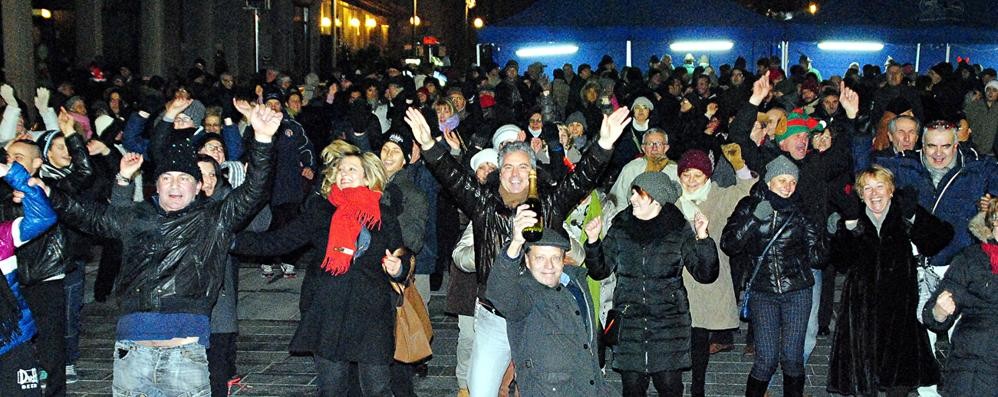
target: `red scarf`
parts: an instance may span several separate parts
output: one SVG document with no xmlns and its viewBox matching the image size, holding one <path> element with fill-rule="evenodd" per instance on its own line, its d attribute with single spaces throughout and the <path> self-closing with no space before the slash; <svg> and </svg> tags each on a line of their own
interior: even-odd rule
<svg viewBox="0 0 998 397">
<path fill-rule="evenodd" d="M 325 257 L 320 268 L 335 276 L 344 274 L 348 271 L 356 249 L 356 242 L 362 226 L 370 230 L 381 225 L 380 204 L 381 192 L 374 191 L 366 187 L 348 188 L 341 191 L 335 184 L 331 189 L 327 199 L 336 209 L 331 219 Z"/>
<path fill-rule="evenodd" d="M 994 243 L 982 243 L 981 246 L 983 251 L 989 256 L 991 267 L 992 274 L 998 274 L 998 244 Z"/>
</svg>

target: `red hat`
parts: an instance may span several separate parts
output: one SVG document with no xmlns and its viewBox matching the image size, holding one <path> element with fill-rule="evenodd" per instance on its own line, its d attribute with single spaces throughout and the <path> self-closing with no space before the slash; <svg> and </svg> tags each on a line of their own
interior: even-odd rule
<svg viewBox="0 0 998 397">
<path fill-rule="evenodd" d="M 684 153 L 678 163 L 678 174 L 680 175 L 688 169 L 692 168 L 699 170 L 710 179 L 713 169 L 712 162 L 707 153 L 698 149 L 691 149 Z"/>
<path fill-rule="evenodd" d="M 777 68 L 771 68 L 768 73 L 768 77 L 771 83 L 776 81 L 778 79 L 785 77 L 784 73 L 781 69 Z"/>
<path fill-rule="evenodd" d="M 490 94 L 480 93 L 479 96 L 479 103 L 482 109 L 486 109 L 494 106 L 496 102 L 494 96 Z"/>
</svg>

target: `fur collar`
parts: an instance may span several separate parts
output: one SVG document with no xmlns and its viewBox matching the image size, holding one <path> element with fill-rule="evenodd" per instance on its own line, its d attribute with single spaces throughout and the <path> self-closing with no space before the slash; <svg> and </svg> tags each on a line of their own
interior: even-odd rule
<svg viewBox="0 0 998 397">
<path fill-rule="evenodd" d="M 969 231 L 981 242 L 986 242 L 993 239 L 993 235 L 992 231 L 985 223 L 985 212 L 980 212 L 972 218 L 969 223 L 968 226 Z"/>
</svg>

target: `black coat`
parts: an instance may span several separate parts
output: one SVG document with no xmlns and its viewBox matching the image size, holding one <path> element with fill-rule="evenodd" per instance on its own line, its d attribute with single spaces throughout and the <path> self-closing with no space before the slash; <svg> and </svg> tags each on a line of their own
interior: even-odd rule
<svg viewBox="0 0 998 397">
<path fill-rule="evenodd" d="M 768 189 L 761 180 L 753 189 L 752 194 L 740 200 L 723 230 L 720 245 L 722 250 L 730 256 L 747 255 L 753 258 L 761 254 L 766 245 L 783 223 L 789 221 L 788 225 L 766 254 L 754 283 L 750 286 L 751 290 L 782 294 L 811 287 L 814 283 L 811 267 L 823 262 L 825 250 L 820 228 L 806 218 L 796 204 L 784 210 L 776 210 L 764 219 L 759 219 L 753 214 L 756 208 L 765 198 L 765 193 Z M 747 269 L 749 275 L 753 269 Z"/>
<path fill-rule="evenodd" d="M 473 223 L 475 247 L 475 260 L 479 283 L 485 286 L 493 262 L 501 246 L 510 240 L 511 231 L 511 220 L 515 211 L 505 205 L 495 185 L 481 185 L 475 176 L 448 154 L 449 146 L 437 144 L 423 154 L 427 167 L 444 189 L 450 194 L 458 208 L 470 217 Z M 540 182 L 539 193 L 543 208 L 544 225 L 561 225 L 564 221 L 567 213 L 594 189 L 598 178 L 608 162 L 612 152 L 602 148 L 597 144 L 593 144 L 576 167 L 574 172 L 554 187 Z M 486 288 L 479 288 L 481 298 L 485 298 L 482 294 Z"/>
<path fill-rule="evenodd" d="M 517 382 L 523 396 L 606 396 L 610 394 L 610 390 L 600 369 L 597 356 L 596 329 L 593 323 L 590 292 L 586 282 L 586 269 L 576 266 L 565 266 L 563 271 L 571 283 L 564 286 L 549 287 L 536 281 L 529 271 L 525 271 L 520 265 L 524 255 L 520 254 L 517 258 L 508 258 L 505 245 L 499 253 L 490 276 L 491 288 L 488 296 L 491 301 L 506 317 L 512 360 L 517 364 Z M 577 299 L 569 289 L 569 285 L 580 292 L 587 310 L 581 310 Z"/>
<path fill-rule="evenodd" d="M 856 229 L 848 230 L 840 220 L 836 237 L 838 243 L 849 248 L 852 257 L 838 263 L 839 269 L 845 267 L 846 281 L 842 288 L 842 307 L 837 323 L 831 351 L 827 390 L 833 393 L 848 395 L 870 395 L 897 387 L 911 388 L 936 384 L 939 379 L 939 369 L 930 347 L 926 331 L 914 315 L 918 302 L 917 263 L 910 246 L 914 244 L 923 255 L 933 255 L 946 246 L 953 234 L 953 227 L 920 208 L 916 210 L 914 223 L 905 220 L 896 202 L 885 216 L 879 233 L 867 214 L 861 215 Z"/>
<path fill-rule="evenodd" d="M 614 351 L 613 369 L 649 373 L 667 370 L 680 370 L 690 367 L 691 320 L 687 295 L 682 278 L 684 266 L 699 283 L 710 283 L 717 279 L 719 267 L 715 242 L 710 237 L 697 241 L 693 230 L 678 208 L 671 204 L 665 204 L 657 217 L 647 221 L 635 218 L 630 207 L 626 208 L 616 216 L 606 236 L 601 242 L 586 245 L 586 264 L 593 279 L 600 281 L 616 271 L 617 283 L 613 298 L 614 308 L 622 313 L 620 340 Z"/>
<path fill-rule="evenodd" d="M 250 166 L 245 183 L 219 202 L 197 200 L 179 211 L 166 212 L 152 199 L 139 203 L 131 202 L 134 186 L 115 186 L 112 195 L 112 205 L 90 202 L 80 203 L 58 189 L 52 189 L 51 201 L 62 222 L 100 237 L 121 240 L 123 246 L 121 270 L 117 278 L 115 288 L 121 313 L 147 312 L 209 314 L 222 281 L 222 274 L 235 231 L 251 219 L 266 202 L 273 169 L 273 144 L 255 142 L 250 151 Z"/>
<path fill-rule="evenodd" d="M 307 352 L 332 361 L 347 361 L 386 365 L 391 363 L 394 353 L 395 302 L 398 296 L 389 283 L 390 278 L 381 267 L 386 249 L 393 252 L 403 246 L 401 233 L 397 221 L 396 206 L 381 202 L 381 227 L 370 231 L 371 239 L 367 249 L 351 263 L 350 268 L 345 274 L 334 276 L 320 268 L 308 273 L 313 285 L 309 291 L 315 295 L 303 309 L 302 318 L 289 346 L 291 352 Z M 232 252 L 248 255 L 280 255 L 289 253 L 307 244 L 324 252 L 328 241 L 330 221 L 336 209 L 329 201 L 312 199 L 305 211 L 285 226 L 273 231 L 257 233 L 240 233 Z M 401 276 L 408 274 L 410 255 L 404 255 Z M 401 192 L 396 190 L 391 195 L 401 201 Z"/>
<path fill-rule="evenodd" d="M 998 322 L 995 317 L 998 312 L 998 275 L 992 272 L 991 260 L 978 243 L 965 248 L 950 261 L 950 266 L 936 292 L 924 306 L 922 318 L 928 328 L 937 332 L 942 332 L 950 328 L 959 317 L 951 338 L 952 350 L 944 368 L 942 385 L 940 393 L 945 396 L 994 396 L 998 388 Z M 957 309 L 955 313 L 942 322 L 936 321 L 932 313 L 938 294 L 943 290 L 951 292 Z M 971 229 L 984 229 L 982 233 L 974 231 L 976 237 L 994 242 L 990 229 L 983 225 L 983 216 L 977 216 L 971 223 Z"/>
<path fill-rule="evenodd" d="M 34 285 L 55 276 L 76 270 L 76 262 L 73 258 L 89 254 L 88 249 L 80 232 L 65 225 L 61 221 L 44 233 L 16 249 L 18 260 L 18 273 L 20 284 L 27 286 Z M 72 158 L 72 172 L 60 179 L 43 178 L 47 186 L 74 197 L 78 196 L 81 189 L 92 185 L 94 172 L 82 135 L 77 133 L 64 140 Z M 12 202 L 13 190 L 4 183 L 0 188 L 0 220 L 7 221 L 23 216 L 22 206 Z"/>
</svg>

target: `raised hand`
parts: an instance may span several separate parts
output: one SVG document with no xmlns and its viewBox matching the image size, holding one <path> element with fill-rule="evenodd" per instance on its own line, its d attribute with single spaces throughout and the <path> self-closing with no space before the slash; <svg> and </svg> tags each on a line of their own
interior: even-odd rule
<svg viewBox="0 0 998 397">
<path fill-rule="evenodd" d="M 9 84 L 4 84 L 0 86 L 0 97 L 8 106 L 12 106 L 14 108 L 19 108 L 15 98 L 13 89 Z"/>
<path fill-rule="evenodd" d="M 749 100 L 750 103 L 757 106 L 761 104 L 766 98 L 772 90 L 772 87 L 767 77 L 763 76 L 755 81 L 752 88 L 752 94 Z"/>
<path fill-rule="evenodd" d="M 705 116 L 710 119 L 719 109 L 719 105 L 715 102 L 711 102 L 707 104 Z"/>
<path fill-rule="evenodd" d="M 613 145 L 623 133 L 632 118 L 629 115 L 630 111 L 628 107 L 624 106 L 619 108 L 608 116 L 604 115 L 600 132 L 598 143 L 603 149 L 608 150 L 612 149 Z"/>
<path fill-rule="evenodd" d="M 457 151 L 461 150 L 461 140 L 459 136 L 456 132 L 450 130 L 444 131 L 444 139 L 453 151 Z"/>
<path fill-rule="evenodd" d="M 693 222 L 693 226 L 696 233 L 696 239 L 703 239 L 709 237 L 707 232 L 709 221 L 705 215 L 701 212 L 697 211 L 694 217 Z"/>
<path fill-rule="evenodd" d="M 400 258 L 394 255 L 388 250 L 386 248 L 385 255 L 382 261 L 382 265 L 385 272 L 393 277 L 398 277 L 401 271 L 401 266 L 402 262 Z"/>
<path fill-rule="evenodd" d="M 595 217 L 589 222 L 584 225 L 584 229 L 586 233 L 587 237 L 587 242 L 591 244 L 595 243 L 599 238 L 601 234 L 602 230 L 602 222 L 601 217 Z"/>
<path fill-rule="evenodd" d="M 172 118 L 178 115 L 182 112 L 189 106 L 193 103 L 193 100 L 189 98 L 184 98 L 176 97 L 166 104 L 166 108 L 164 116 L 167 117 Z"/>
<path fill-rule="evenodd" d="M 50 96 L 50 92 L 47 88 L 43 87 L 36 88 L 36 95 L 34 101 L 36 108 L 40 111 L 49 107 L 48 104 Z"/>
<path fill-rule="evenodd" d="M 730 143 L 721 146 L 722 152 L 725 157 L 736 171 L 742 169 L 745 165 L 744 159 L 743 159 L 741 151 L 741 147 L 736 143 Z"/>
<path fill-rule="evenodd" d="M 544 144 L 543 140 L 539 138 L 533 137 L 535 138 L 531 138 L 530 143 L 531 148 L 535 153 L 539 153 L 542 151 Z"/>
<path fill-rule="evenodd" d="M 124 155 L 119 163 L 119 173 L 123 178 L 131 179 L 141 168 L 143 161 L 143 156 L 140 154 L 131 152 Z"/>
<path fill-rule="evenodd" d="M 687 113 L 693 109 L 694 107 L 692 103 L 687 99 L 684 98 L 681 102 L 680 105 L 680 109 L 681 113 Z"/>
<path fill-rule="evenodd" d="M 510 248 L 507 252 L 515 250 L 517 253 L 509 255 L 512 257 L 518 255 L 519 250 L 526 241 L 523 235 L 523 230 L 527 227 L 534 225 L 537 221 L 537 214 L 531 210 L 529 205 L 524 204 L 517 207 L 516 213 L 512 221 L 512 227 L 513 233 L 510 244 Z"/>
<path fill-rule="evenodd" d="M 848 118 L 850 119 L 854 119 L 858 113 L 859 109 L 859 96 L 856 92 L 845 85 L 845 82 L 840 82 L 839 88 L 840 90 L 840 104 L 845 111 Z"/>
<path fill-rule="evenodd" d="M 832 145 L 832 139 L 830 131 L 827 131 L 813 135 L 812 140 L 812 147 L 820 153 L 822 153 L 829 149 Z"/>
<path fill-rule="evenodd" d="M 405 121 L 410 127 L 413 132 L 414 139 L 421 147 L 425 151 L 433 147 L 435 142 L 432 136 L 430 128 L 423 115 L 418 109 L 410 107 L 406 109 Z"/>
<path fill-rule="evenodd" d="M 762 122 L 756 121 L 750 134 L 750 138 L 757 146 L 761 146 L 765 138 L 768 134 L 768 129 Z"/>
<path fill-rule="evenodd" d="M 75 121 L 70 115 L 68 111 L 62 106 L 58 115 L 58 124 L 60 131 L 65 135 L 63 136 L 68 137 L 75 133 L 75 126 L 74 128 Z"/>
<path fill-rule="evenodd" d="M 978 204 L 978 208 L 980 212 L 987 212 L 989 209 L 992 197 L 989 193 L 987 194 L 986 194 L 980 198 Z"/>
<path fill-rule="evenodd" d="M 283 113 L 279 112 L 275 112 L 266 106 L 260 105 L 256 105 L 250 115 L 249 121 L 254 130 L 255 139 L 260 142 L 271 142 L 273 137 L 280 127 L 283 119 Z"/>
<path fill-rule="evenodd" d="M 248 120 L 250 119 L 250 116 L 253 110 L 253 106 L 248 101 L 241 99 L 235 99 L 234 97 L 233 102 L 234 108 Z"/>
<path fill-rule="evenodd" d="M 108 154 L 110 150 L 105 143 L 97 139 L 93 139 L 86 143 L 88 152 L 91 156 L 102 155 Z"/>
</svg>

